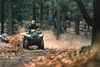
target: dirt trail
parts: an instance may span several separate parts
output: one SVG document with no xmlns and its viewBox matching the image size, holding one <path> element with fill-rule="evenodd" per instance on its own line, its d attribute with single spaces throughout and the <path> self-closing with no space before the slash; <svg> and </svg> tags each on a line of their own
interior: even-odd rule
<svg viewBox="0 0 100 67">
<path fill-rule="evenodd" d="M 60 40 L 57 40 L 55 35 L 54 35 L 53 31 L 49 30 L 50 31 L 45 30 L 47 31 L 43 31 L 44 35 L 44 42 L 45 48 L 60 48 L 73 47 L 79 47 L 83 46 L 90 45 L 91 42 L 92 41 L 84 37 L 76 35 L 71 33 L 67 33 L 67 32 L 61 35 L 62 36 L 58 39 Z M 10 44 L 0 42 L 0 45 L 7 46 Z M 21 35 L 25 34 L 25 32 L 22 32 Z"/>
<path fill-rule="evenodd" d="M 44 35 L 44 42 L 45 48 L 60 48 L 73 47 L 79 47 L 87 45 L 90 45 L 91 42 L 92 41 L 84 37 L 76 35 L 71 33 L 67 33 L 67 32 L 61 35 L 62 36 L 58 39 L 60 40 L 57 40 L 55 35 L 54 35 L 53 31 L 49 30 L 50 31 L 45 30 L 47 31 L 43 31 Z M 5 43 L 0 42 L 0 45 L 7 46 L 9 45 L 6 43 Z M 25 34 L 26 33 L 21 33 L 21 35 Z"/>
<path fill-rule="evenodd" d="M 44 38 L 45 48 L 60 48 L 73 47 L 79 47 L 83 46 L 90 45 L 91 41 L 91 40 L 84 38 L 86 37 L 79 36 L 74 34 L 66 33 L 62 35 L 61 36 L 59 40 L 56 40 L 56 38 L 52 31 L 44 31 Z"/>
</svg>

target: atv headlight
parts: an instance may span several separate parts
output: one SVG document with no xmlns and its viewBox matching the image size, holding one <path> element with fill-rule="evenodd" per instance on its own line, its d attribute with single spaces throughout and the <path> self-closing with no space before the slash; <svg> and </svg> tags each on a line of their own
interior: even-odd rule
<svg viewBox="0 0 100 67">
<path fill-rule="evenodd" d="M 43 35 L 44 34 L 39 34 L 39 37 L 42 37 Z"/>
<path fill-rule="evenodd" d="M 27 34 L 27 35 L 24 36 L 31 37 L 31 35 L 29 35 Z"/>
<path fill-rule="evenodd" d="M 36 30 L 34 29 L 32 29 L 31 32 L 36 32 Z"/>
</svg>

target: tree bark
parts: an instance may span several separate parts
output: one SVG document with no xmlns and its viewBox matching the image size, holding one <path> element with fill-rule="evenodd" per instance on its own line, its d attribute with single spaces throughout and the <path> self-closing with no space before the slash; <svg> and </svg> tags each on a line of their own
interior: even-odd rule
<svg viewBox="0 0 100 67">
<path fill-rule="evenodd" d="M 34 2 L 33 9 L 33 20 L 36 20 L 36 4 Z"/>
<path fill-rule="evenodd" d="M 100 0 L 94 0 L 93 5 L 94 5 L 93 9 L 94 7 L 93 18 L 93 24 L 92 37 L 92 45 L 91 43 L 92 47 L 94 45 L 100 45 Z"/>
<path fill-rule="evenodd" d="M 75 23 L 76 21 L 75 26 L 75 33 L 78 35 L 80 35 L 79 28 L 80 24 L 80 20 L 76 20 Z"/>
<path fill-rule="evenodd" d="M 1 29 L 1 34 L 5 33 L 4 32 L 4 1 L 2 1 L 4 0 L 0 1 L 0 17 Z"/>
<path fill-rule="evenodd" d="M 43 24 L 43 0 L 40 0 L 40 22 L 42 26 Z"/>
<path fill-rule="evenodd" d="M 58 0 L 57 11 L 57 21 L 56 19 L 57 27 L 57 39 L 59 39 L 59 35 L 60 36 L 62 31 L 61 26 L 61 20 L 60 16 L 61 18 L 60 11 L 60 5 Z"/>
<path fill-rule="evenodd" d="M 21 5 L 20 0 L 17 0 L 17 9 L 16 7 L 17 11 L 17 19 L 20 23 L 22 19 L 21 14 Z"/>
<path fill-rule="evenodd" d="M 89 16 L 81 0 L 76 0 L 76 1 L 78 5 L 78 7 L 79 7 L 84 19 L 88 25 L 92 26 L 93 19 Z"/>
<path fill-rule="evenodd" d="M 12 0 L 8 0 L 8 34 L 11 35 L 13 34 L 13 24 L 12 11 Z"/>
</svg>

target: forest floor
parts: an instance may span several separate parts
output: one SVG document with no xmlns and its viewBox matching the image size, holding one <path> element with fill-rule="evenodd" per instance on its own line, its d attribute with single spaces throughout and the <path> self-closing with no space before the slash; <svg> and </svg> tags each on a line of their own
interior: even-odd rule
<svg viewBox="0 0 100 67">
<path fill-rule="evenodd" d="M 69 48 L 73 47 L 80 48 L 80 47 L 90 45 L 91 41 L 90 39 L 84 38 L 86 37 L 76 35 L 71 33 L 67 33 L 67 32 L 61 35 L 61 37 L 57 40 L 55 36 L 52 31 L 44 31 L 45 36 L 44 34 L 44 39 L 45 43 L 44 41 L 45 45 L 45 48 Z"/>
<path fill-rule="evenodd" d="M 35 49 L 31 50 L 21 49 L 16 49 L 7 47 L 5 46 L 9 46 L 9 44 L 0 42 L 0 67 L 19 67 L 23 64 L 27 62 L 28 62 L 34 58 L 38 56 L 43 56 L 54 52 L 54 50 L 58 50 L 68 48 L 80 48 L 81 46 L 85 46 L 90 45 L 91 41 L 91 40 L 86 38 L 82 36 L 74 35 L 76 34 L 65 32 L 67 33 L 62 34 L 60 38 L 59 39 L 58 41 L 55 36 L 51 30 L 48 31 L 48 30 L 44 31 L 43 30 L 44 36 L 44 42 L 45 50 L 39 50 Z"/>
</svg>

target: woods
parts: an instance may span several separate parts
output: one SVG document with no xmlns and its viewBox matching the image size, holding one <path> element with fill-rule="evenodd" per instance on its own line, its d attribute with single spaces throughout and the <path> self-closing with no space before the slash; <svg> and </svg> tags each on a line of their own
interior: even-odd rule
<svg viewBox="0 0 100 67">
<path fill-rule="evenodd" d="M 80 33 L 80 21 L 83 21 L 83 18 L 87 24 L 91 26 L 93 27 L 93 31 L 91 32 L 93 32 L 92 37 L 93 35 L 92 41 L 96 41 L 93 39 L 97 39 L 93 36 L 98 34 L 95 34 L 96 30 L 99 29 L 99 24 L 96 24 L 94 23 L 96 19 L 95 20 L 95 15 L 97 16 L 96 18 L 98 17 L 97 14 L 99 14 L 99 10 L 98 8 L 100 7 L 95 6 L 95 1 L 93 4 L 91 0 L 89 1 L 76 0 L 74 1 L 75 0 L 69 1 L 66 0 L 62 1 L 58 0 L 54 1 L 48 1 L 50 0 L 46 1 L 44 0 L 30 1 L 32 0 L 28 1 L 27 0 L 19 1 L 21 0 L 15 1 L 9 0 L 5 1 L 1 0 L 0 3 L 0 15 L 1 29 L 1 33 L 2 35 L 5 31 L 5 27 L 4 24 L 8 24 L 7 27 L 8 25 L 8 33 L 9 35 L 13 35 L 14 33 L 14 24 L 18 23 L 19 21 L 19 24 L 23 25 L 24 23 L 21 21 L 26 20 L 32 20 L 32 19 L 36 20 L 37 23 L 40 23 L 42 28 L 46 29 L 46 27 L 51 28 L 52 26 L 56 35 L 57 39 L 59 39 L 59 36 L 63 33 L 61 32 L 67 31 L 67 29 L 71 24 L 71 22 L 75 23 L 75 33 L 79 35 Z M 7 19 L 8 21 L 5 23 L 5 22 Z M 51 13 L 48 12 L 52 11 L 51 12 Z M 18 20 L 18 22 L 15 21 Z M 96 23 L 98 21 L 97 19 Z M 89 27 L 88 25 L 88 30 L 89 28 Z M 91 15 L 88 14 L 93 14 Z M 93 6 L 94 4 L 94 8 Z M 93 12 L 94 9 L 94 13 Z M 92 15 L 94 14 L 94 16 Z M 51 18 L 51 22 L 50 20 Z M 5 11 L 6 10 L 8 11 Z M 95 28 L 96 27 L 98 28 Z"/>
<path fill-rule="evenodd" d="M 7 20 L 11 23 L 9 25 L 13 24 L 12 25 L 11 29 L 12 27 L 11 31 L 9 27 L 9 32 L 10 30 L 9 34 L 12 34 L 14 23 L 16 20 L 20 21 L 20 24 L 23 25 L 23 22 L 21 21 L 25 20 L 29 20 L 36 19 L 37 22 L 40 23 L 42 24 L 40 25 L 45 25 L 44 28 L 46 29 L 45 27 L 51 28 L 53 25 L 55 30 L 56 30 L 57 36 L 58 38 L 58 34 L 59 36 L 60 32 L 64 32 L 64 29 L 67 29 L 67 24 L 68 26 L 70 22 L 74 22 L 72 23 L 76 22 L 76 20 L 82 21 L 82 19 L 86 19 L 85 20 L 87 24 L 88 22 L 90 26 L 91 25 L 91 21 L 92 21 L 87 12 L 85 8 L 86 7 L 87 7 L 87 6 L 82 5 L 84 4 L 83 3 L 87 1 L 85 1 L 82 3 L 81 0 L 79 0 L 73 1 L 75 0 L 69 1 L 57 1 L 59 0 L 55 1 L 50 0 L 52 1 L 47 0 L 49 1 L 41 0 L 33 1 L 29 0 L 31 1 L 22 0 L 24 1 L 17 0 L 19 1 L 11 1 L 12 4 L 11 5 L 9 0 L 7 1 L 5 1 L 4 4 L 5 4 L 4 6 L 5 8 L 3 12 L 4 12 L 5 20 Z M 86 5 L 88 5 L 88 10 L 89 14 L 92 14 L 92 6 L 91 8 L 92 3 L 90 0 L 89 6 L 87 2 Z M 50 17 L 49 16 L 49 8 L 51 11 L 51 19 L 55 19 L 53 21 L 49 21 Z M 13 17 L 12 19 L 14 20 L 9 20 L 10 18 L 11 19 L 10 15 L 11 16 Z M 79 10 L 80 9 L 82 13 L 82 15 L 81 14 Z M 78 14 L 74 14 L 77 12 L 78 11 Z M 79 18 L 77 19 L 78 16 L 76 15 L 79 15 Z M 77 8 L 79 7 L 77 6 L 83 6 L 81 7 Z M 7 4 L 8 2 L 8 6 L 7 8 Z M 6 10 L 9 12 L 4 11 Z M 83 15 L 83 18 L 81 16 Z M 59 19 L 57 18 L 58 16 L 59 18 Z M 63 24 L 64 21 L 64 26 Z M 50 24 L 51 26 L 48 25 Z M 74 12 L 75 10 L 76 12 Z M 8 14 L 8 18 L 7 17 Z M 69 21 L 66 21 L 67 20 Z"/>
<path fill-rule="evenodd" d="M 0 0 L 0 47 L 0 57 L 13 59 L 14 58 L 15 59 L 25 57 L 25 59 L 21 61 L 23 61 L 23 63 L 25 63 L 25 60 L 30 59 L 31 59 L 31 62 L 27 64 L 24 64 L 23 64 L 23 67 L 27 66 L 31 67 L 31 65 L 41 67 L 45 65 L 47 65 L 44 67 L 86 67 L 91 67 L 93 65 L 92 67 L 95 67 L 99 66 L 100 58 L 99 59 L 100 54 L 99 50 L 100 38 L 100 12 L 100 1 L 98 0 Z M 29 29 L 29 27 L 31 28 L 33 24 L 34 28 L 39 28 L 33 30 Z M 22 64 L 22 62 L 17 64 Z M 4 41 L 8 40 L 7 41 L 7 42 Z M 6 47 L 4 46 L 5 44 L 6 46 Z M 4 49 L 8 48 L 7 49 L 7 50 Z M 32 60 L 36 59 L 35 60 L 35 61 Z"/>
</svg>

